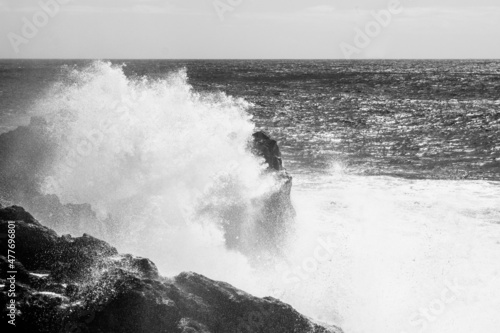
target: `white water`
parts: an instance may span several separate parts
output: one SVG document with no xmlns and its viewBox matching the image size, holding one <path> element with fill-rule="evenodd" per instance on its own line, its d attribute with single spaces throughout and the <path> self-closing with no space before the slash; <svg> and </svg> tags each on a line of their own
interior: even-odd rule
<svg viewBox="0 0 500 333">
<path fill-rule="evenodd" d="M 292 271 L 285 279 L 286 283 L 280 289 L 282 299 L 296 306 L 298 310 L 328 321 L 340 322 L 345 331 L 351 333 L 380 332 L 398 333 L 407 332 L 463 333 L 470 332 L 494 333 L 500 330 L 500 260 L 500 183 L 473 181 L 467 182 L 459 181 L 409 180 L 386 177 L 367 177 L 346 175 L 334 168 L 329 175 L 301 176 L 296 178 L 294 189 L 294 203 L 299 215 L 297 238 L 290 242 L 289 263 L 282 266 L 281 271 Z M 324 251 L 315 256 L 315 250 L 330 239 L 333 246 L 332 254 L 326 256 Z"/>
<path fill-rule="evenodd" d="M 339 166 L 322 175 L 297 175 L 293 190 L 293 200 L 298 213 L 295 233 L 290 237 L 285 257 L 273 258 L 271 270 L 269 259 L 260 262 L 226 248 L 220 220 L 198 214 L 208 201 L 214 210 L 236 205 L 247 207 L 243 223 L 252 223 L 252 201 L 276 189 L 274 180 L 261 174 L 262 164 L 245 148 L 254 128 L 246 112 L 247 103 L 222 95 L 200 95 L 192 91 L 183 72 L 155 81 L 127 79 L 120 68 L 99 62 L 84 71 L 72 71 L 65 82 L 51 91 L 34 112 L 49 118 L 53 134 L 60 143 L 60 156 L 45 184 L 45 192 L 57 194 L 64 202 L 89 203 L 104 217 L 111 213 L 122 222 L 110 233 L 97 226 L 93 229 L 122 251 L 151 258 L 166 276 L 185 271 L 195 271 L 212 278 L 226 281 L 259 296 L 271 295 L 290 303 L 300 311 L 315 318 L 341 325 L 347 333 L 464 332 L 498 333 L 500 300 L 500 187 L 498 183 L 453 181 L 417 181 L 380 177 L 361 177 L 344 174 Z M 457 295 L 447 292 L 447 282 L 460 286 Z M 431 307 L 427 320 L 417 312 Z M 328 252 L 320 247 L 324 242 L 333 244 Z M 447 303 L 441 303 L 440 298 L 444 295 Z"/>
</svg>

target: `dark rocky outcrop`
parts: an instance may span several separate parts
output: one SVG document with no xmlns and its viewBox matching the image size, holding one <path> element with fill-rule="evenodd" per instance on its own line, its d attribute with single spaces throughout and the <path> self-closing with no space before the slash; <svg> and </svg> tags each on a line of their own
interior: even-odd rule
<svg viewBox="0 0 500 333">
<path fill-rule="evenodd" d="M 215 195 L 216 200 L 210 200 L 210 196 L 201 203 L 197 213 L 203 216 L 207 216 L 219 222 L 224 227 L 226 245 L 231 249 L 237 250 L 252 258 L 258 258 L 269 255 L 273 256 L 281 254 L 287 234 L 292 231 L 295 212 L 291 200 L 292 177 L 286 171 L 281 160 L 281 154 L 277 143 L 262 132 L 256 132 L 249 143 L 248 149 L 255 155 L 262 158 L 262 172 L 266 177 L 274 178 L 274 182 L 269 182 L 270 186 L 257 197 L 239 196 L 239 192 L 232 189 L 233 183 L 224 179 L 217 184 Z"/>
<path fill-rule="evenodd" d="M 272 139 L 263 132 L 257 132 L 253 134 L 253 148 L 252 150 L 255 155 L 263 157 L 268 166 L 268 171 L 274 174 L 279 185 L 279 189 L 258 203 L 261 207 L 259 210 L 260 214 L 257 218 L 257 224 L 261 229 L 261 239 L 263 243 L 275 243 L 279 245 L 282 240 L 286 237 L 286 233 L 290 231 L 295 214 L 296 214 L 291 201 L 292 177 L 288 174 L 284 168 L 280 150 L 276 141 Z"/>
<path fill-rule="evenodd" d="M 270 169 L 277 171 L 283 170 L 283 164 L 279 147 L 276 141 L 272 139 L 262 131 L 260 131 L 253 134 L 253 150 L 256 155 L 264 157 L 264 158 Z"/>
<path fill-rule="evenodd" d="M 342 332 L 339 328 L 318 325 L 289 306 L 272 297 L 256 298 L 226 283 L 214 281 L 194 273 L 183 273 L 171 279 L 159 276 L 156 266 L 147 259 L 118 254 L 115 248 L 104 242 L 88 235 L 76 238 L 69 236 L 58 236 L 55 232 L 41 224 L 21 207 L 0 208 L 0 234 L 6 234 L 9 221 L 15 221 L 16 241 L 16 319 L 16 331 L 33 333 L 42 332 L 93 332 L 153 333 L 157 332 L 176 333 L 223 333 L 247 332 L 272 333 L 309 332 L 313 333 Z M 8 299 L 6 292 L 0 292 L 0 299 L 2 324 L 9 320 L 6 306 Z M 0 256 L 0 265 L 4 273 L 9 263 L 4 256 Z M 7 284 L 5 276 L 1 276 L 0 284 Z"/>
</svg>

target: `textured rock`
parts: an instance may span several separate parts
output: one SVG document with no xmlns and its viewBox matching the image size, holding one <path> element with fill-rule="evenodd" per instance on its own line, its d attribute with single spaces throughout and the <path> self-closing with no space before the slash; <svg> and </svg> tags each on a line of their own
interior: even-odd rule
<svg viewBox="0 0 500 333">
<path fill-rule="evenodd" d="M 172 279 L 160 277 L 155 265 L 147 259 L 118 254 L 116 250 L 108 244 L 88 235 L 81 237 L 59 236 L 53 231 L 45 227 L 20 207 L 0 208 L 0 233 L 6 233 L 8 221 L 15 221 L 18 277 L 16 282 L 17 296 L 17 330 L 24 332 L 94 332 L 153 333 L 157 332 L 188 333 L 220 333 L 249 332 L 272 333 L 309 332 L 313 333 L 342 332 L 339 328 L 321 326 L 295 311 L 292 307 L 273 298 L 256 298 L 223 282 L 214 281 L 194 273 L 183 273 Z M 2 307 L 1 320 L 7 322 L 7 292 L 0 292 L 0 303 Z M 4 269 L 7 264 L 5 257 L 0 256 L 0 266 Z"/>
<path fill-rule="evenodd" d="M 283 164 L 279 147 L 276 141 L 272 139 L 263 132 L 260 131 L 253 134 L 253 149 L 254 153 L 264 158 L 270 169 L 278 171 L 283 170 Z"/>
<path fill-rule="evenodd" d="M 291 201 L 292 178 L 286 171 L 283 164 L 279 147 L 276 141 L 272 139 L 263 132 L 258 132 L 253 134 L 254 141 L 253 144 L 253 153 L 263 157 L 268 165 L 268 171 L 274 173 L 280 188 L 269 196 L 256 203 L 261 207 L 257 210 L 261 213 L 257 217 L 257 226 L 261 235 L 260 240 L 264 245 L 274 243 L 279 245 L 286 236 L 286 232 L 290 231 L 295 214 L 296 214 Z"/>
</svg>

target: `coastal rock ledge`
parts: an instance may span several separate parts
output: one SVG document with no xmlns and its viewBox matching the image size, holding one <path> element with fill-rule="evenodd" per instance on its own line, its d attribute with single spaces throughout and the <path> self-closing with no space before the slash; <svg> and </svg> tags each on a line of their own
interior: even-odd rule
<svg viewBox="0 0 500 333">
<path fill-rule="evenodd" d="M 270 297 L 258 298 L 235 288 L 226 283 L 214 281 L 195 273 L 183 273 L 173 278 L 161 277 L 154 263 L 147 259 L 118 253 L 116 249 L 105 242 L 86 234 L 77 238 L 67 235 L 59 236 L 52 230 L 44 226 L 22 208 L 15 206 L 4 208 L 0 206 L 0 234 L 8 234 L 9 227 L 15 229 L 15 262 L 10 261 L 5 257 L 7 238 L 1 239 L 3 249 L 0 264 L 2 272 L 16 270 L 15 281 L 9 280 L 2 274 L 0 281 L 3 290 L 0 294 L 2 326 L 15 316 L 16 332 L 59 332 L 63 333 L 78 332 L 104 333 L 108 332 L 153 333 L 157 332 L 180 333 L 221 333 L 230 332 L 289 333 L 293 332 L 330 333 L 341 333 L 341 329 L 331 326 L 319 325 L 281 301 Z M 15 309 L 10 306 L 9 289 L 15 289 Z"/>
</svg>

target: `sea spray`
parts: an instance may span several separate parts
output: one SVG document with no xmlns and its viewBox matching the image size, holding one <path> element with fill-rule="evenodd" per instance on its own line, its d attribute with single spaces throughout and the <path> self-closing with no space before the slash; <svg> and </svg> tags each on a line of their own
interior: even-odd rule
<svg viewBox="0 0 500 333">
<path fill-rule="evenodd" d="M 233 223 L 241 223 L 250 231 L 255 213 L 255 202 L 279 189 L 279 184 L 274 176 L 264 171 L 263 161 L 248 150 L 254 127 L 246 110 L 250 104 L 221 93 L 206 94 L 194 92 L 188 82 L 186 71 L 180 70 L 155 81 L 144 77 L 132 79 L 125 76 L 122 67 L 105 62 L 95 62 L 85 69 L 68 69 L 64 80 L 53 87 L 44 99 L 39 102 L 34 113 L 46 119 L 52 137 L 58 144 L 58 156 L 43 186 L 44 193 L 57 195 L 63 203 L 90 203 L 102 220 L 109 216 L 119 223 L 108 233 L 101 236 L 125 251 L 151 258 L 165 274 L 175 274 L 184 270 L 191 270 L 224 280 L 226 267 L 238 267 L 236 274 L 246 275 L 250 269 L 246 257 L 237 251 L 226 250 L 224 234 L 228 230 L 218 217 L 229 207 L 240 207 L 239 220 Z M 209 202 L 213 214 L 200 214 Z"/>
<path fill-rule="evenodd" d="M 297 211 L 296 235 L 289 239 L 286 261 L 282 261 L 274 274 L 260 275 L 263 283 L 281 299 L 291 304 L 300 311 L 329 322 L 337 322 L 348 333 L 382 332 L 401 333 L 463 333 L 474 331 L 495 333 L 500 323 L 494 312 L 500 305 L 500 265 L 497 260 L 500 253 L 500 230 L 498 226 L 500 219 L 500 210 L 497 204 L 500 190 L 496 182 L 471 181 L 467 182 L 444 180 L 411 180 L 389 177 L 367 177 L 349 174 L 349 170 L 335 166 L 321 174 L 296 176 L 293 193 L 294 204 Z"/>
</svg>

